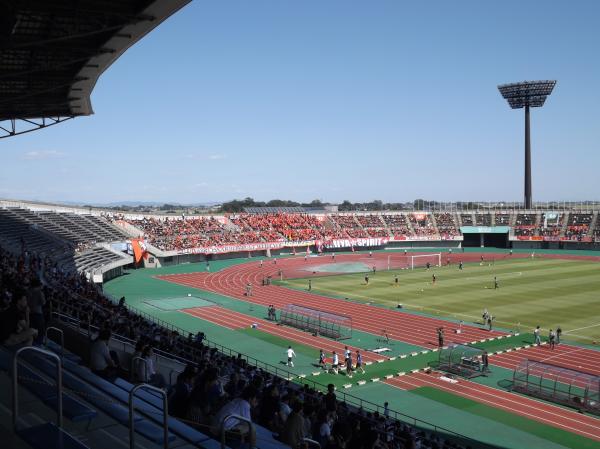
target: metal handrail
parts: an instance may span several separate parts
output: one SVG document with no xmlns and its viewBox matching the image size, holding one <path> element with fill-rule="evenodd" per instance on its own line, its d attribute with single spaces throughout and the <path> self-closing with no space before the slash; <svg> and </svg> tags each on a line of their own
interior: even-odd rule
<svg viewBox="0 0 600 449">
<path fill-rule="evenodd" d="M 137 377 L 137 372 L 135 369 L 135 362 L 136 360 L 140 360 L 144 365 L 144 379 L 139 379 L 139 381 L 146 382 L 148 381 L 148 363 L 146 359 L 140 356 L 134 356 L 136 357 L 132 357 L 131 362 L 130 374 L 133 380 Z"/>
<path fill-rule="evenodd" d="M 321 449 L 321 445 L 319 442 L 309 438 L 306 437 L 302 439 L 303 444 L 304 443 L 308 443 L 308 444 L 313 446 L 316 448 Z"/>
<path fill-rule="evenodd" d="M 46 328 L 45 335 L 46 340 L 48 340 L 48 335 L 51 330 L 58 332 L 60 336 L 61 350 L 61 356 L 65 355 L 64 354 L 64 334 L 63 330 L 57 327 L 51 326 L 50 326 Z"/>
<path fill-rule="evenodd" d="M 24 352 L 30 351 L 37 352 L 55 360 L 57 369 L 57 379 L 56 383 L 57 391 L 57 426 L 62 429 L 63 423 L 62 374 L 62 365 L 61 358 L 55 353 L 33 346 L 26 346 L 16 351 L 13 361 L 12 374 L 13 378 L 12 407 L 13 429 L 17 431 L 18 413 L 18 360 L 20 355 Z"/>
<path fill-rule="evenodd" d="M 224 417 L 221 421 L 220 425 L 221 447 L 221 449 L 226 449 L 226 441 L 224 423 L 225 425 L 226 420 L 233 418 L 234 419 L 245 422 L 249 424 L 251 433 L 255 432 L 254 425 L 251 420 L 237 414 L 229 414 Z"/>
<path fill-rule="evenodd" d="M 155 387 L 144 383 L 145 384 L 140 384 L 134 387 L 130 390 L 128 398 L 129 414 L 129 435 L 130 449 L 135 449 L 135 431 L 134 424 L 135 426 L 134 411 L 134 396 L 137 390 L 144 389 L 156 392 L 162 396 L 163 402 L 163 448 L 168 449 L 169 445 L 169 441 L 168 436 L 169 432 L 168 421 L 169 416 L 168 411 L 168 400 L 167 393 L 161 389 Z"/>
</svg>

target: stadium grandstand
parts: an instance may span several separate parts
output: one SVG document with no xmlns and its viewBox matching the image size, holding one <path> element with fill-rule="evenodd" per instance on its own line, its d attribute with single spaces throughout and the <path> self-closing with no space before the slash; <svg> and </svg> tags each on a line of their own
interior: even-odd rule
<svg viewBox="0 0 600 449">
<path fill-rule="evenodd" d="M 470 203 L 400 210 L 337 210 L 336 206 L 247 207 L 236 213 L 172 214 L 0 199 L 0 434 L 2 446 L 12 449 L 105 449 L 128 446 L 132 449 L 468 449 L 519 448 L 595 449 L 600 441 L 599 410 L 600 357 L 595 331 L 594 315 L 596 285 L 600 235 L 599 204 L 551 206 Z M 17 136 L 92 114 L 91 95 L 100 76 L 129 48 L 187 4 L 189 0 L 0 1 L 0 138 Z M 507 313 L 507 309 L 547 307 L 556 292 L 579 287 L 586 311 L 557 300 L 562 319 L 573 316 L 574 330 L 549 329 L 547 338 L 537 330 L 488 314 L 488 302 Z M 452 305 L 462 299 L 485 311 L 482 317 L 440 307 L 446 293 Z M 538 249 L 549 257 L 536 259 Z"/>
</svg>

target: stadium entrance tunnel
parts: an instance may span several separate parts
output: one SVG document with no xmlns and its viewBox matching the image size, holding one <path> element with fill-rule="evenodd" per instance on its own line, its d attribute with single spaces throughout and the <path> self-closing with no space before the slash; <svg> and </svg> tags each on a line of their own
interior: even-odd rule
<svg viewBox="0 0 600 449">
<path fill-rule="evenodd" d="M 508 233 L 464 233 L 463 247 L 479 247 L 483 246 L 488 247 L 505 248 L 509 247 Z"/>
</svg>

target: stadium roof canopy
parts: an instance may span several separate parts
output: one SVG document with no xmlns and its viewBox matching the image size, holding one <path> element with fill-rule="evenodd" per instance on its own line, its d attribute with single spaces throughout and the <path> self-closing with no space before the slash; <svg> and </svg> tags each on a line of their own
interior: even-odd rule
<svg viewBox="0 0 600 449">
<path fill-rule="evenodd" d="M 93 114 L 90 96 L 99 77 L 120 55 L 163 21 L 192 0 L 0 0 L 0 138 L 24 133 L 52 125 L 74 117 Z"/>
</svg>

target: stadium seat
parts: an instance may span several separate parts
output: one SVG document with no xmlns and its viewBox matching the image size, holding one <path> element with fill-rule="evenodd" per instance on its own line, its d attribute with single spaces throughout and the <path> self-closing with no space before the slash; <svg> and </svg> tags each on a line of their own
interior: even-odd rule
<svg viewBox="0 0 600 449">
<path fill-rule="evenodd" d="M 27 428 L 17 432 L 21 438 L 31 446 L 36 449 L 88 449 L 88 447 L 78 440 L 74 438 L 56 425 L 51 423 L 45 423 L 40 425 Z"/>
<path fill-rule="evenodd" d="M 31 369 L 26 366 L 19 366 L 20 379 L 20 385 L 22 385 L 45 404 L 56 411 L 57 401 L 55 387 L 48 383 Z M 63 415 L 73 422 L 90 421 L 97 416 L 97 411 L 91 408 L 69 395 L 63 393 Z M 55 365 L 44 359 L 38 358 L 32 366 L 47 374 L 55 377 L 56 371 Z M 5 349 L 0 349 L 0 367 L 3 371 L 10 372 L 12 368 L 13 354 Z M 39 360 L 41 364 L 36 363 Z"/>
</svg>

